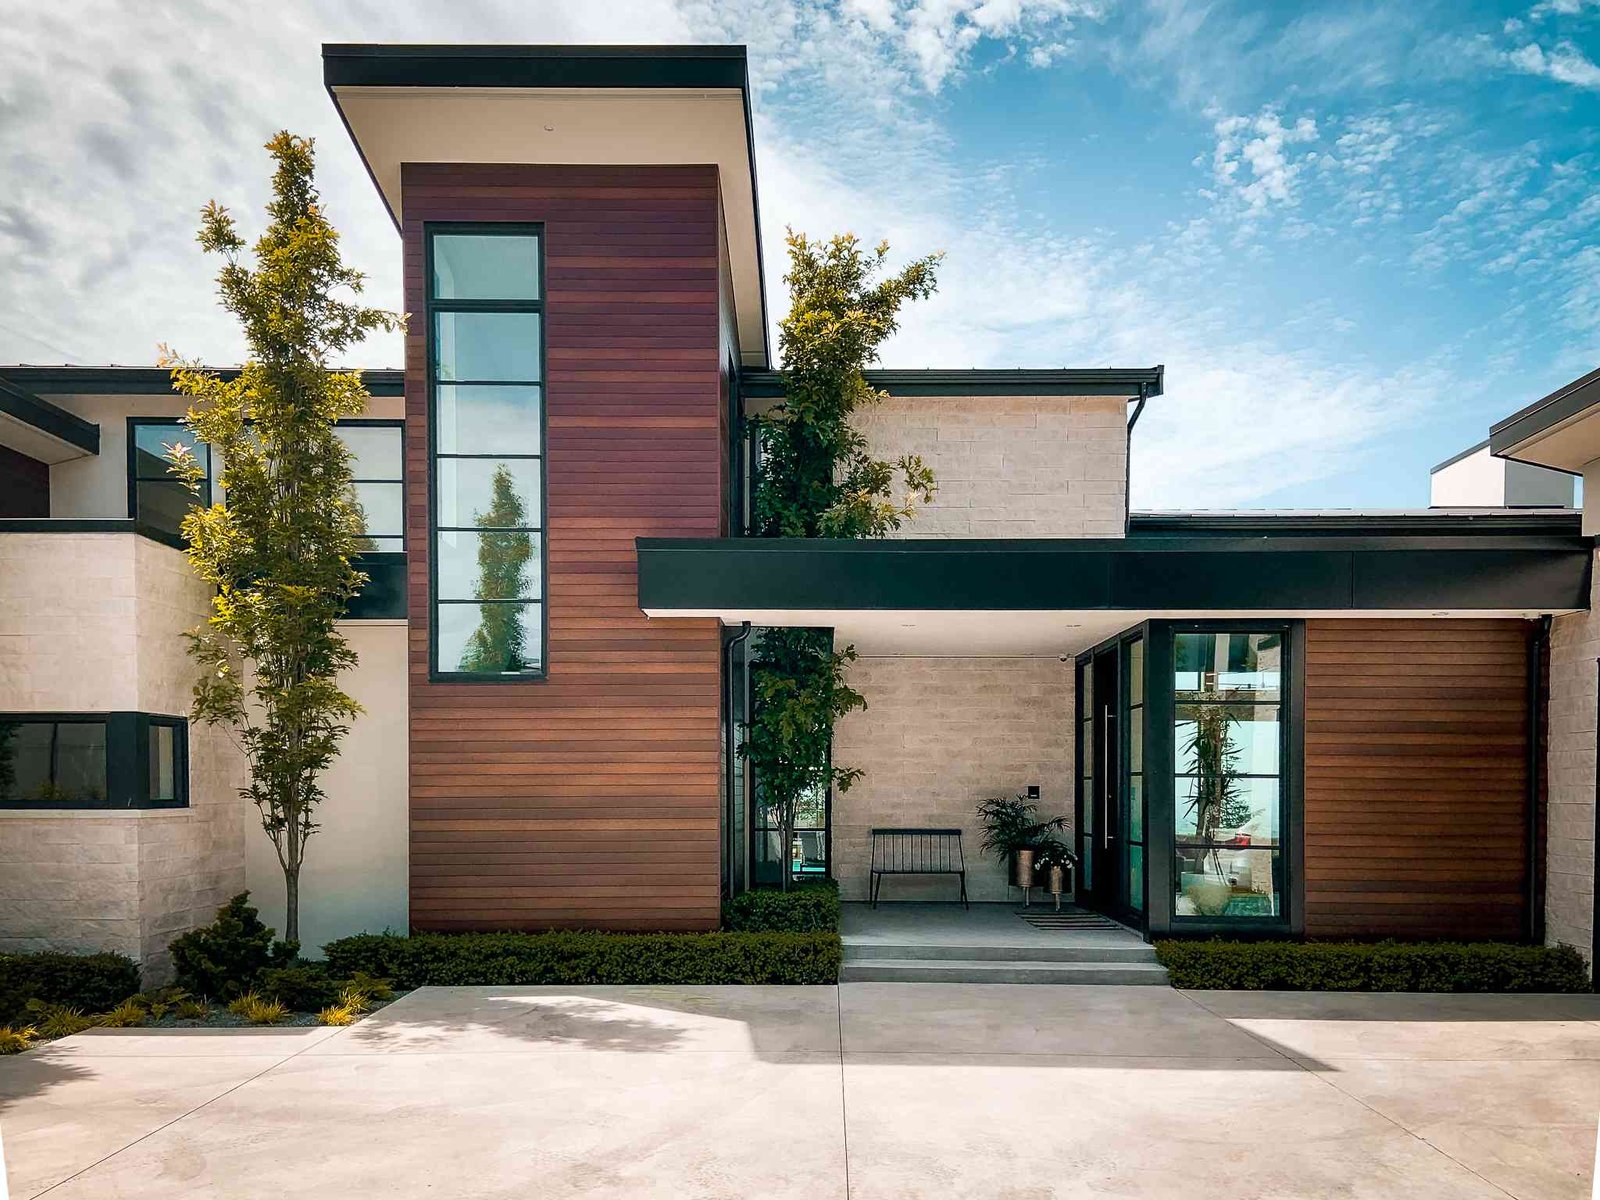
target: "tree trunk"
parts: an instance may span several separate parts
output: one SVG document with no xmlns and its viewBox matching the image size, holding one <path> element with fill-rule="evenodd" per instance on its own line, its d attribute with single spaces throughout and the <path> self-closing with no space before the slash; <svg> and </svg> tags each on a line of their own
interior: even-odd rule
<svg viewBox="0 0 1600 1200">
<path fill-rule="evenodd" d="M 286 902 L 284 940 L 297 943 L 299 939 L 298 922 L 298 901 L 299 867 L 286 867 L 284 873 Z"/>
</svg>

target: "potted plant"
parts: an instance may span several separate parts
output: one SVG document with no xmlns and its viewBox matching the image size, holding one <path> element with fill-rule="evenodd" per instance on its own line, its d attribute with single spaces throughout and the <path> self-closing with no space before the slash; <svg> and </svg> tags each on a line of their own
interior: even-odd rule
<svg viewBox="0 0 1600 1200">
<path fill-rule="evenodd" d="M 1061 897 L 1065 890 L 1066 871 L 1069 867 L 1075 868 L 1078 862 L 1077 855 L 1063 842 L 1051 836 L 1039 844 L 1034 851 L 1033 858 L 1034 869 L 1046 872 L 1047 890 L 1055 901 L 1055 905 L 1059 910 Z"/>
<path fill-rule="evenodd" d="M 976 808 L 984 829 L 981 847 L 1003 864 L 1010 864 L 1012 886 L 1030 888 L 1034 882 L 1035 853 L 1040 845 L 1065 827 L 1065 817 L 1057 817 L 1042 821 L 1038 819 L 1035 804 L 1022 796 L 985 799 Z"/>
</svg>

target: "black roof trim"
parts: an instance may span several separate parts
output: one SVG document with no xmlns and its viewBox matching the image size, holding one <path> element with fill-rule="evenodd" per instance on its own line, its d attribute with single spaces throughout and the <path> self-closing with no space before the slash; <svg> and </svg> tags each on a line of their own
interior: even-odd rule
<svg viewBox="0 0 1600 1200">
<path fill-rule="evenodd" d="M 336 89 L 348 87 L 673 88 L 690 90 L 735 89 L 741 93 L 753 213 L 763 361 L 772 362 L 755 143 L 746 46 L 742 45 L 532 45 L 477 44 L 367 44 L 327 43 L 322 46 L 324 86 L 373 186 L 399 234 L 402 226 L 345 114 Z"/>
<path fill-rule="evenodd" d="M 1467 511 L 1456 509 L 1424 510 L 1410 512 L 1202 513 L 1130 513 L 1127 537 L 1134 539 L 1175 536 L 1278 539 L 1313 536 L 1351 536 L 1378 539 L 1403 537 L 1416 538 L 1580 536 L 1583 516 L 1574 509 L 1508 508 Z"/>
<path fill-rule="evenodd" d="M 0 535 L 12 533 L 39 534 L 134 534 L 182 550 L 187 545 L 180 535 L 168 532 L 132 518 L 0 518 Z"/>
<path fill-rule="evenodd" d="M 1600 403 L 1600 368 L 1599 367 L 1491 426 L 1489 442 L 1492 453 L 1497 456 L 1504 455 L 1529 439 L 1537 436 Z"/>
<path fill-rule="evenodd" d="M 1579 536 L 1477 536 L 1466 538 L 1328 536 L 1307 538 L 946 539 L 845 541 L 814 539 L 636 539 L 640 609 L 666 616 L 673 612 L 937 610 L 941 611 L 1055 611 L 1088 610 L 1147 612 L 1469 611 L 1558 612 L 1586 609 L 1593 556 L 1591 542 Z"/>
<path fill-rule="evenodd" d="M 100 443 L 99 426 L 42 399 L 0 376 L 0 412 L 60 441 L 76 447 L 89 454 L 98 455 Z"/>
<path fill-rule="evenodd" d="M 325 86 L 434 87 L 621 88 L 747 89 L 746 48 L 741 45 L 655 45 L 333 44 L 322 46 Z"/>
<path fill-rule="evenodd" d="M 1430 470 L 1430 475 L 1440 471 L 1480 452 L 1490 446 L 1489 439 L 1485 439 L 1462 450 L 1434 466 Z"/>
<path fill-rule="evenodd" d="M 1138 398 L 1142 386 L 1149 397 L 1163 394 L 1164 366 L 1150 368 L 968 369 L 871 369 L 864 373 L 870 385 L 896 396 L 1119 396 Z M 741 394 L 756 398 L 780 398 L 784 393 L 781 371 L 748 371 L 740 375 Z"/>
<path fill-rule="evenodd" d="M 0 367 L 0 375 L 27 386 L 32 392 L 47 394 L 114 395 L 159 395 L 171 393 L 170 370 L 162 367 L 130 366 L 49 366 L 18 365 Z M 363 369 L 363 379 L 370 394 L 376 396 L 402 396 L 404 389 L 404 371 L 399 369 Z M 228 379 L 236 377 L 240 367 L 214 367 L 217 374 Z"/>
</svg>

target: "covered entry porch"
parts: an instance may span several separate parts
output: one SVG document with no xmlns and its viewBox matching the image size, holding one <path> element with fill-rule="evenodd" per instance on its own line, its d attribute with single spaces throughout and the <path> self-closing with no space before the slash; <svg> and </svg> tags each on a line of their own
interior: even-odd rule
<svg viewBox="0 0 1600 1200">
<path fill-rule="evenodd" d="M 1534 938 L 1539 874 L 1536 788 L 1542 616 L 1585 605 L 1590 557 L 1569 514 L 1392 514 L 1361 532 L 1328 519 L 1135 524 L 1126 539 L 981 542 L 640 541 L 640 604 L 652 618 L 718 615 L 735 639 L 744 624 L 827 627 L 861 654 L 850 679 L 869 704 L 835 727 L 834 758 L 867 773 L 850 792 L 820 799 L 819 868 L 837 879 L 846 901 L 867 896 L 872 827 L 963 827 L 974 905 L 1008 899 L 1006 866 L 981 854 L 977 802 L 1037 790 L 1040 817 L 1059 817 L 1080 859 L 1075 900 L 1147 935 L 1257 931 L 1292 935 Z M 759 843 L 758 787 L 739 777 L 737 745 L 728 745 L 730 887 L 751 886 L 736 858 Z M 953 881 L 936 877 L 884 889 L 884 903 L 954 898 Z M 742 702 L 739 664 L 729 661 L 729 729 L 737 731 Z"/>
</svg>

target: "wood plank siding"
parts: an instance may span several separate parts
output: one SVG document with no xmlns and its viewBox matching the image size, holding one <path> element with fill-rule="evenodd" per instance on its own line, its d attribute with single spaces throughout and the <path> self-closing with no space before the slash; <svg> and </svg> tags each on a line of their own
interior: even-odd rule
<svg viewBox="0 0 1600 1200">
<path fill-rule="evenodd" d="M 411 920 L 422 930 L 577 927 L 662 930 L 715 928 L 719 909 L 720 633 L 715 620 L 650 624 L 637 607 L 634 539 L 639 536 L 715 537 L 724 531 L 719 351 L 718 182 L 715 167 L 480 166 L 407 164 L 403 173 L 406 308 L 414 315 L 406 339 L 410 680 Z M 428 401 L 425 390 L 424 222 L 544 222 L 546 252 L 548 677 L 541 681 L 469 684 L 429 682 Z"/>
<path fill-rule="evenodd" d="M 1518 938 L 1525 936 L 1527 873 L 1529 623 L 1519 620 L 1309 620 L 1305 640 L 1305 926 L 1308 936 Z"/>
</svg>

